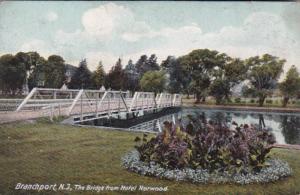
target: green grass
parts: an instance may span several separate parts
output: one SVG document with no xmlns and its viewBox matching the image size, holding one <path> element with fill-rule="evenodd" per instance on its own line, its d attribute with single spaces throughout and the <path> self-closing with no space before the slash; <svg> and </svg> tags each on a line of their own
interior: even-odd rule
<svg viewBox="0 0 300 195">
<path fill-rule="evenodd" d="M 15 185 L 20 182 L 25 183 L 55 184 L 65 183 L 78 184 L 119 185 L 123 184 L 128 185 L 163 186 L 168 186 L 168 192 L 164 194 L 248 194 L 300 194 L 300 151 L 279 149 L 274 149 L 272 155 L 287 160 L 294 171 L 294 176 L 277 182 L 266 184 L 253 184 L 244 186 L 232 184 L 218 184 L 200 185 L 183 182 L 170 181 L 149 177 L 141 176 L 123 169 L 120 165 L 120 158 L 127 152 L 131 150 L 134 144 L 133 139 L 140 134 L 110 130 L 102 130 L 94 128 L 83 128 L 46 123 L 46 121 L 40 122 L 33 124 L 27 124 L 23 123 L 2 125 L 0 128 L 0 194 L 21 194 L 21 191 L 14 190 Z M 118 195 L 122 192 L 114 192 Z"/>
</svg>

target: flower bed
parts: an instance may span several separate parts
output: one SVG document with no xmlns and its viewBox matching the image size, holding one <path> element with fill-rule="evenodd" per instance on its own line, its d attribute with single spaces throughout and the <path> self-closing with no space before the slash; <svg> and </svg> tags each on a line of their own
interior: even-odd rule
<svg viewBox="0 0 300 195">
<path fill-rule="evenodd" d="M 148 140 L 148 135 L 144 134 L 142 138 L 137 137 L 135 140 L 137 143 L 136 150 L 126 155 L 123 159 L 123 164 L 127 169 L 141 174 L 163 178 L 204 183 L 210 182 L 215 183 L 233 182 L 241 184 L 245 184 L 259 182 L 268 182 L 277 180 L 283 177 L 289 176 L 292 172 L 287 163 L 277 159 L 270 159 L 269 154 L 275 142 L 275 139 L 272 133 L 264 129 L 259 129 L 255 126 L 246 124 L 238 125 L 234 121 L 232 127 L 219 121 L 206 121 L 204 117 L 198 116 L 198 118 L 190 117 L 190 122 L 185 126 L 181 123 L 174 125 L 166 121 L 163 132 Z"/>
<path fill-rule="evenodd" d="M 262 168 L 260 172 L 256 173 L 249 173 L 245 175 L 240 173 L 233 174 L 233 175 L 227 172 L 223 172 L 209 173 L 209 171 L 201 168 L 195 169 L 188 168 L 180 169 L 167 169 L 154 162 L 146 163 L 140 160 L 139 154 L 137 150 L 133 150 L 127 154 L 122 158 L 122 164 L 125 168 L 129 170 L 145 176 L 152 176 L 160 178 L 165 179 L 180 181 L 189 181 L 195 183 L 224 183 L 231 182 L 239 184 L 260 183 L 264 183 L 278 180 L 278 179 L 292 175 L 292 171 L 287 163 L 283 161 L 278 159 L 274 159 L 268 160 L 269 166 Z"/>
</svg>

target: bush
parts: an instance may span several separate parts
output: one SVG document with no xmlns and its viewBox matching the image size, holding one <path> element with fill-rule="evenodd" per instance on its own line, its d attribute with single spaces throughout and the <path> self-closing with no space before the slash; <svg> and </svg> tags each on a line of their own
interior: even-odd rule
<svg viewBox="0 0 300 195">
<path fill-rule="evenodd" d="M 252 99 L 251 98 L 250 103 L 255 103 L 255 101 L 256 100 Z"/>
<path fill-rule="evenodd" d="M 232 124 L 236 128 L 232 129 L 222 123 L 191 118 L 191 122 L 183 129 L 183 125 L 173 125 L 169 122 L 165 122 L 165 127 L 163 132 L 156 137 L 147 140 L 147 136 L 145 133 L 142 139 L 137 137 L 135 141 L 139 142 L 136 148 L 140 156 L 140 161 L 147 163 L 153 162 L 164 168 L 173 169 L 182 169 L 187 168 L 196 169 L 200 168 L 212 172 L 228 172 L 233 174 L 238 173 L 246 174 L 252 172 L 259 172 L 263 167 L 268 166 L 266 160 L 271 149 L 275 141 L 274 136 L 266 130 L 257 130 L 255 126 Z"/>
<path fill-rule="evenodd" d="M 236 98 L 234 99 L 235 103 L 241 103 L 241 98 Z"/>
<path fill-rule="evenodd" d="M 273 102 L 273 101 L 269 99 L 267 100 L 266 101 L 267 104 L 272 104 Z"/>
</svg>

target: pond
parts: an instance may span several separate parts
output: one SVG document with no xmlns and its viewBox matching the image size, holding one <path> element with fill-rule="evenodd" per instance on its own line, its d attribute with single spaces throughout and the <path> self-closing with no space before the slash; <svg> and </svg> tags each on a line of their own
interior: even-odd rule
<svg viewBox="0 0 300 195">
<path fill-rule="evenodd" d="M 242 111 L 238 111 L 203 109 L 184 109 L 178 113 L 177 119 L 181 118 L 184 121 L 188 119 L 187 115 L 200 115 L 204 116 L 208 120 L 212 120 L 217 121 L 224 122 L 231 126 L 232 122 L 234 121 L 239 124 L 253 124 L 258 128 L 262 128 L 270 130 L 274 134 L 277 143 L 282 144 L 300 144 L 300 114 L 290 113 L 266 112 Z"/>
<path fill-rule="evenodd" d="M 230 127 L 233 121 L 239 124 L 252 124 L 257 126 L 257 128 L 263 128 L 272 131 L 276 139 L 277 143 L 282 144 L 300 144 L 300 114 L 296 113 L 261 112 L 245 111 L 214 110 L 210 109 L 194 108 L 184 108 L 180 110 L 176 109 L 172 111 L 164 112 L 164 114 L 159 113 L 149 114 L 153 116 L 139 117 L 133 120 L 120 120 L 116 119 L 102 122 L 92 124 L 94 125 L 110 127 L 125 128 L 131 130 L 137 131 L 141 131 L 158 132 L 162 130 L 163 126 L 163 122 L 167 121 L 171 121 L 175 122 L 180 120 L 184 123 L 188 123 L 189 119 L 188 115 L 192 115 L 195 116 L 200 115 L 208 120 L 212 120 L 221 122 L 225 123 Z"/>
</svg>

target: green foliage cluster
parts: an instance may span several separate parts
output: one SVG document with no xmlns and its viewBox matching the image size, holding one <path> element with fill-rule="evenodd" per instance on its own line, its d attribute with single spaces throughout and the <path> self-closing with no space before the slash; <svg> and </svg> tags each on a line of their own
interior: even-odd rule
<svg viewBox="0 0 300 195">
<path fill-rule="evenodd" d="M 164 72 L 160 71 L 149 71 L 145 73 L 140 82 L 141 89 L 144 91 L 152 92 L 159 93 L 157 92 L 161 92 L 164 90 L 166 81 L 164 76 Z"/>
<path fill-rule="evenodd" d="M 234 99 L 235 103 L 241 103 L 241 98 L 237 97 L 239 98 L 236 98 Z"/>
<path fill-rule="evenodd" d="M 298 94 L 299 96 L 300 88 L 300 77 L 299 72 L 298 72 L 296 67 L 294 66 L 292 66 L 287 73 L 285 80 L 279 84 L 279 89 L 280 89 L 282 93 L 284 98 L 283 97 L 282 106 L 285 107 L 288 103 L 290 98 L 297 97 Z"/>
<path fill-rule="evenodd" d="M 209 121 L 199 118 L 191 118 L 191 122 L 184 128 L 182 124 L 174 125 L 165 121 L 165 128 L 159 135 L 148 140 L 145 133 L 142 139 L 137 137 L 135 141 L 139 144 L 135 146 L 139 153 L 141 161 L 149 163 L 154 162 L 166 168 L 175 169 L 191 168 L 195 169 L 199 168 L 209 170 L 210 172 L 219 171 L 227 171 L 231 173 L 243 173 L 256 172 L 260 171 L 262 167 L 268 166 L 266 160 L 275 140 L 274 136 L 266 130 L 257 130 L 254 126 L 233 124 L 235 127 L 233 130 L 221 123 L 217 122 Z"/>
<path fill-rule="evenodd" d="M 0 56 L 0 67 L 1 71 L 0 76 L 0 89 L 4 95 L 9 94 L 14 95 L 21 94 L 25 83 L 28 83 L 29 88 L 37 87 L 39 86 L 51 88 L 60 88 L 63 84 L 65 80 L 65 64 L 64 60 L 61 56 L 55 55 L 49 56 L 47 60 L 42 57 L 36 52 L 31 52 L 23 53 L 25 52 L 20 52 L 15 55 L 7 54 Z"/>
<path fill-rule="evenodd" d="M 77 89 L 82 88 L 99 89 L 103 86 L 108 89 L 115 90 L 129 90 L 133 92 L 140 90 L 159 92 L 166 91 L 173 93 L 184 93 L 188 95 L 195 95 L 197 103 L 206 101 L 207 96 L 214 97 L 216 104 L 223 104 L 231 101 L 230 97 L 235 86 L 243 83 L 242 95 L 246 97 L 258 97 L 258 106 L 263 106 L 267 97 L 271 95 L 275 89 L 280 89 L 283 98 L 282 105 L 286 106 L 291 98 L 299 98 L 300 90 L 300 77 L 296 67 L 293 65 L 287 73 L 284 81 L 278 84 L 278 80 L 283 71 L 283 67 L 286 61 L 278 57 L 267 54 L 260 56 L 249 57 L 248 59 L 242 60 L 238 58 L 233 58 L 224 53 L 221 53 L 215 50 L 203 49 L 196 49 L 185 55 L 179 57 L 169 56 L 158 65 L 156 54 L 149 55 L 143 55 L 134 63 L 130 59 L 124 69 L 120 58 L 107 74 L 104 72 L 104 66 L 101 61 L 94 72 L 89 70 L 86 59 L 83 59 L 70 78 L 66 78 L 66 65 L 63 58 L 57 55 L 53 55 L 46 59 L 42 57 L 36 52 L 20 52 L 13 56 L 9 54 L 0 57 L 0 86 L 2 93 L 20 93 L 24 84 L 28 81 L 29 88 L 38 87 L 59 88 L 65 83 L 68 87 Z"/>
<path fill-rule="evenodd" d="M 269 99 L 267 99 L 266 102 L 268 104 L 272 104 L 273 102 L 273 100 Z"/>
</svg>

